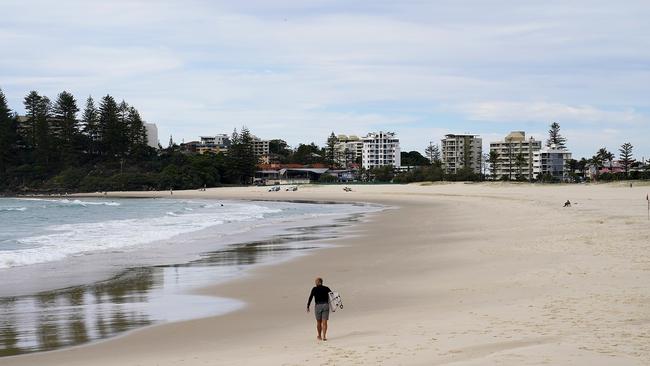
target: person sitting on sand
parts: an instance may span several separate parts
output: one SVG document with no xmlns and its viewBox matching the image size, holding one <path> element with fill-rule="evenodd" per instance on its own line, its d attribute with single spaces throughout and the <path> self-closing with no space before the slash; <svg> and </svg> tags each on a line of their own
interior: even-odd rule
<svg viewBox="0 0 650 366">
<path fill-rule="evenodd" d="M 315 305 L 314 312 L 316 319 L 316 323 L 318 335 L 316 339 L 326 341 L 327 339 L 326 334 L 327 334 L 329 314 L 329 292 L 331 291 L 328 287 L 323 285 L 323 279 L 319 277 L 315 279 L 316 286 L 312 288 L 307 305 L 307 312 L 309 312 L 312 299 L 315 299 Z"/>
<path fill-rule="evenodd" d="M 568 200 L 567 200 L 564 205 L 563 207 L 571 207 L 571 202 Z"/>
</svg>

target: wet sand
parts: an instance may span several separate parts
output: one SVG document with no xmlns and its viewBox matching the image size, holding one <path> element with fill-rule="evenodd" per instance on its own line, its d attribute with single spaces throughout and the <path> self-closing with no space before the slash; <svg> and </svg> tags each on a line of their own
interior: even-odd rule
<svg viewBox="0 0 650 366">
<path fill-rule="evenodd" d="M 341 186 L 315 186 L 302 188 L 297 192 L 268 192 L 262 188 L 211 189 L 205 192 L 174 192 L 174 197 L 320 200 L 374 202 L 395 206 L 355 226 L 355 236 L 332 242 L 336 245 L 274 266 L 259 267 L 240 279 L 200 289 L 200 293 L 244 301 L 246 306 L 230 314 L 145 328 L 107 341 L 65 350 L 0 359 L 0 365 L 301 365 L 310 363 L 336 365 L 438 365 L 533 365 L 537 364 L 642 365 L 650 364 L 650 225 L 646 217 L 646 197 L 650 186 L 598 185 L 439 184 L 435 185 L 353 186 L 353 193 L 344 193 Z M 331 315 L 329 342 L 316 342 L 313 315 L 305 313 L 305 302 L 314 276 L 323 276 L 327 285 L 341 293 L 346 309 Z M 166 195 L 162 193 L 114 193 L 120 196 Z M 561 208 L 568 198 L 573 204 L 571 208 Z"/>
</svg>

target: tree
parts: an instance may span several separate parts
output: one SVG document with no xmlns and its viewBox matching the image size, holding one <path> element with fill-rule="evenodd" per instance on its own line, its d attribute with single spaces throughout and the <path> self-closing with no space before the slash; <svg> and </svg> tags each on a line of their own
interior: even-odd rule
<svg viewBox="0 0 650 366">
<path fill-rule="evenodd" d="M 124 156 L 126 152 L 123 139 L 124 132 L 121 128 L 118 111 L 120 110 L 113 96 L 107 95 L 102 98 L 99 108 L 99 127 L 101 138 L 101 150 L 103 155 L 109 158 L 120 158 Z"/>
<path fill-rule="evenodd" d="M 517 170 L 516 180 L 524 180 L 523 176 L 522 171 L 523 173 L 523 168 L 526 164 L 526 160 L 524 156 L 521 152 L 519 152 L 516 157 L 515 161 L 515 165 Z"/>
<path fill-rule="evenodd" d="M 331 133 L 327 140 L 326 156 L 326 160 L 327 162 L 330 166 L 334 165 L 338 165 L 336 163 L 336 145 L 338 141 L 338 140 L 334 132 L 331 132 Z"/>
<path fill-rule="evenodd" d="M 269 153 L 271 161 L 277 163 L 285 163 L 285 164 L 289 162 L 291 158 L 292 151 L 288 146 L 286 141 L 279 139 L 274 139 L 269 141 Z"/>
<path fill-rule="evenodd" d="M 610 172 L 612 167 L 612 160 L 614 159 L 614 155 L 605 148 L 600 148 L 596 153 L 590 160 L 590 162 L 596 169 L 596 176 L 598 177 L 600 173 L 600 169 L 604 167 L 606 162 L 610 161 Z"/>
<path fill-rule="evenodd" d="M 259 163 L 259 157 L 255 155 L 253 145 L 253 137 L 247 127 L 243 126 L 241 130 L 240 136 L 243 154 L 241 167 L 242 171 L 243 183 L 248 185 L 253 179 Z"/>
<path fill-rule="evenodd" d="M 75 159 L 74 143 L 75 144 L 79 132 L 79 128 L 77 118 L 78 109 L 74 96 L 67 91 L 63 91 L 58 96 L 53 108 L 54 116 L 59 129 L 59 140 L 61 144 L 60 147 L 64 161 L 69 162 L 73 162 Z"/>
<path fill-rule="evenodd" d="M 497 170 L 498 166 L 499 158 L 498 154 L 496 150 L 490 150 L 488 161 L 490 165 L 490 168 L 492 179 L 495 180 L 497 179 Z"/>
<path fill-rule="evenodd" d="M 31 91 L 24 99 L 23 103 L 25 108 L 26 114 L 26 123 L 28 126 L 28 130 L 27 143 L 30 148 L 34 148 L 36 145 L 36 133 L 38 121 L 38 117 L 41 113 L 40 109 L 42 97 L 35 91 Z"/>
<path fill-rule="evenodd" d="M 47 169 L 54 155 L 53 151 L 51 150 L 52 146 L 52 137 L 50 131 L 51 103 L 48 97 L 43 96 L 39 98 L 36 107 L 36 125 L 35 129 L 34 142 L 36 162 L 40 164 Z"/>
<path fill-rule="evenodd" d="M 322 156 L 319 147 L 313 143 L 307 144 L 301 144 L 297 147 L 292 156 L 292 162 L 294 163 L 306 165 L 317 163 L 323 161 Z"/>
<path fill-rule="evenodd" d="M 559 149 L 565 149 L 566 139 L 560 135 L 560 126 L 557 122 L 553 122 L 550 127 L 549 133 L 549 137 L 545 145 L 548 147 L 554 146 Z"/>
<path fill-rule="evenodd" d="M 82 116 L 83 126 L 82 131 L 86 136 L 88 140 L 88 150 L 91 155 L 98 153 L 98 143 L 100 138 L 99 119 L 99 113 L 96 107 L 92 96 L 89 96 L 86 101 L 86 105 Z"/>
<path fill-rule="evenodd" d="M 441 161 L 441 157 L 440 152 L 439 145 L 430 143 L 430 145 L 425 149 L 425 153 L 428 157 L 431 163 L 431 164 L 436 165 L 440 163 Z"/>
<path fill-rule="evenodd" d="M 633 144 L 627 142 L 620 146 L 619 153 L 620 153 L 619 160 L 624 169 L 626 177 L 629 177 L 629 167 L 636 161 L 633 157 Z"/>
<path fill-rule="evenodd" d="M 13 152 L 17 137 L 16 127 L 16 120 L 7 103 L 6 97 L 0 88 L 0 173 L 4 173 L 12 162 Z M 3 183 L 0 177 L 0 185 Z M 0 175 L 4 178 L 4 174 Z"/>
<path fill-rule="evenodd" d="M 383 166 L 371 169 L 371 174 L 373 174 L 376 181 L 383 182 L 389 182 L 393 179 L 394 175 L 393 171 L 393 167 L 389 165 L 384 165 L 386 166 Z"/>
<path fill-rule="evenodd" d="M 228 175 L 231 180 L 239 184 L 250 184 L 255 174 L 259 160 L 257 156 L 254 154 L 253 145 L 253 138 L 249 130 L 244 126 L 239 134 L 236 129 L 231 136 L 231 145 L 228 152 Z"/>
<path fill-rule="evenodd" d="M 589 162 L 590 161 L 583 157 L 583 158 L 580 159 L 577 164 L 577 169 L 580 170 L 583 179 L 584 179 L 586 174 L 586 170 L 589 163 Z"/>
<path fill-rule="evenodd" d="M 421 166 L 430 165 L 430 160 L 423 156 L 417 151 L 412 151 L 408 152 L 401 152 L 400 160 L 402 165 L 407 166 Z"/>
<path fill-rule="evenodd" d="M 129 148 L 130 152 L 136 151 L 143 148 L 143 147 L 147 146 L 147 136 L 146 129 L 138 111 L 133 107 L 129 107 L 126 119 L 126 124 L 128 132 Z"/>
<path fill-rule="evenodd" d="M 605 160 L 609 162 L 609 173 L 613 173 L 613 160 L 615 159 L 615 155 L 611 152 L 608 151 L 603 157 Z"/>
</svg>

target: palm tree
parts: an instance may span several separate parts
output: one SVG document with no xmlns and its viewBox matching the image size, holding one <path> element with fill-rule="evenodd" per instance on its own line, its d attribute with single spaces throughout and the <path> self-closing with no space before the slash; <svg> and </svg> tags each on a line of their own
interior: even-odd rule
<svg viewBox="0 0 650 366">
<path fill-rule="evenodd" d="M 612 174 L 613 174 L 613 160 L 615 159 L 615 155 L 611 152 L 608 151 L 606 155 L 604 157 L 609 163 L 609 173 Z"/>
</svg>

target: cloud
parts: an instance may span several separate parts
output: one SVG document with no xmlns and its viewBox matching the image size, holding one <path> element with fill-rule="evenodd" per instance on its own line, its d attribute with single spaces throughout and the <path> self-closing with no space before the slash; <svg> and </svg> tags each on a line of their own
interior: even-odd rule
<svg viewBox="0 0 650 366">
<path fill-rule="evenodd" d="M 650 47 L 650 3 L 634 0 L 622 4 L 601 0 L 580 0 L 565 2 L 501 0 L 375 1 L 313 0 L 188 1 L 150 0 L 83 1 L 9 0 L 3 2 L 3 21 L 0 25 L 0 84 L 14 109 L 22 110 L 22 97 L 33 89 L 52 96 L 66 88 L 82 99 L 91 94 L 97 97 L 109 93 L 137 107 L 145 118 L 158 124 L 161 137 L 170 135 L 188 140 L 202 134 L 226 132 L 245 124 L 262 137 L 284 137 L 292 144 L 313 141 L 322 143 L 329 132 L 362 134 L 373 129 L 396 129 L 407 149 L 420 149 L 446 132 L 471 132 L 496 137 L 513 130 L 543 131 L 551 120 L 558 120 L 567 131 L 617 129 L 619 134 L 605 134 L 612 145 L 629 136 L 649 135 Z M 592 149 L 586 145 L 579 147 L 587 153 Z M 650 155 L 650 147 L 638 146 Z"/>
<path fill-rule="evenodd" d="M 531 122 L 549 123 L 555 121 L 568 121 L 572 123 L 592 124 L 639 125 L 647 124 L 650 120 L 648 116 L 640 114 L 632 110 L 605 110 L 587 105 L 567 105 L 558 103 L 538 102 L 487 101 L 485 102 L 463 104 L 451 108 L 465 114 L 469 120 L 499 122 Z"/>
</svg>

